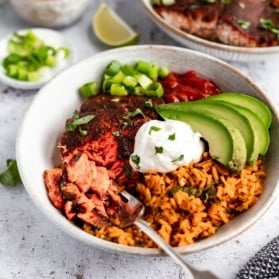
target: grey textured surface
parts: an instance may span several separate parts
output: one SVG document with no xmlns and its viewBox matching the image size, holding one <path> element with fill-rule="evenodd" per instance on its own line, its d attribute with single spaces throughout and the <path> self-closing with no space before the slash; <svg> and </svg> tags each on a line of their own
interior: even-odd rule
<svg viewBox="0 0 279 279">
<path fill-rule="evenodd" d="M 62 232 L 51 223 L 39 212 L 30 199 L 22 186 L 11 188 L 0 186 L 0 279 L 18 278 L 16 279 L 34 278 L 77 279 L 102 278 L 141 279 L 148 278 L 152 279 L 185 278 L 179 267 L 169 257 L 140 257 L 117 254 L 95 249 L 78 242 Z M 192 264 L 203 269 L 210 268 L 223 279 L 233 278 L 246 261 L 270 240 L 278 234 L 279 214 L 279 203 L 278 199 L 264 216 L 253 226 L 240 236 L 226 243 L 203 252 L 184 256 Z M 24 91 L 12 89 L 0 84 L 0 169 L 4 169 L 7 158 L 15 158 L 15 146 L 16 134 L 22 117 L 37 91 Z M 140 35 L 140 44 L 178 44 L 159 31 L 144 14 L 139 1 L 106 0 Z M 79 61 L 107 48 L 98 42 L 91 31 L 91 20 L 93 12 L 102 1 L 94 0 L 90 5 L 83 17 L 76 23 L 59 31 L 75 43 Z M 279 59 L 275 60 L 249 63 L 231 63 L 245 74 L 252 78 L 279 107 L 278 80 Z M 0 1 L 0 37 L 18 29 L 33 27 L 18 18 L 13 11 L 8 1 Z"/>
</svg>

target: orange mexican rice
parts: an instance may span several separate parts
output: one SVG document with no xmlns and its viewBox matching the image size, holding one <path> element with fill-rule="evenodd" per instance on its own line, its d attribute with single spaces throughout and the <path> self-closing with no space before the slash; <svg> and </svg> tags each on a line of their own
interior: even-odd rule
<svg viewBox="0 0 279 279">
<path fill-rule="evenodd" d="M 196 241 L 209 236 L 215 234 L 218 228 L 233 218 L 238 214 L 255 204 L 263 190 L 262 183 L 266 175 L 264 170 L 262 161 L 258 160 L 253 166 L 248 165 L 238 174 L 232 173 L 227 169 L 211 159 L 208 153 L 204 153 L 203 158 L 199 163 L 193 163 L 188 166 L 184 166 L 170 173 L 163 174 L 154 172 L 144 175 L 144 183 L 138 183 L 136 187 L 136 193 L 140 199 L 146 205 L 146 212 L 144 219 L 149 222 L 154 229 L 169 243 L 173 246 L 180 246 L 190 244 Z M 157 247 L 145 234 L 141 232 L 135 227 L 131 227 L 124 229 L 114 226 L 103 228 L 93 229 L 89 224 L 84 224 L 83 229 L 88 232 L 98 237 L 119 243 L 134 246 Z"/>
</svg>

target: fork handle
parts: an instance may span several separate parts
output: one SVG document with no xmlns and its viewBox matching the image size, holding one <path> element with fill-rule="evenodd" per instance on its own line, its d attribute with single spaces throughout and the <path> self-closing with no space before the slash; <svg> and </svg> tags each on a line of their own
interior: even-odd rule
<svg viewBox="0 0 279 279">
<path fill-rule="evenodd" d="M 157 244 L 170 256 L 186 271 L 187 271 L 189 278 L 194 279 L 218 279 L 218 277 L 212 273 L 208 271 L 200 271 L 196 269 L 184 261 L 184 260 L 180 254 L 172 247 L 166 242 L 161 238 L 159 234 L 153 230 L 147 222 L 140 218 L 137 218 L 134 222 L 135 225 L 142 231 L 147 235 Z"/>
</svg>

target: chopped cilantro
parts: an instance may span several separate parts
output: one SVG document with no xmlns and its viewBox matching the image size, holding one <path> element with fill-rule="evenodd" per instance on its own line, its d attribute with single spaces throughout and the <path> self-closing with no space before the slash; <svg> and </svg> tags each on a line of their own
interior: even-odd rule
<svg viewBox="0 0 279 279">
<path fill-rule="evenodd" d="M 175 132 L 174 134 L 169 135 L 168 140 L 173 140 L 171 141 L 175 140 L 176 136 Z"/>
<path fill-rule="evenodd" d="M 159 154 L 163 153 L 163 149 L 164 151 L 163 147 L 159 146 L 155 146 L 155 155 L 159 153 L 161 153 Z"/>
<path fill-rule="evenodd" d="M 155 126 L 151 126 L 149 130 L 149 133 L 147 134 L 151 135 L 151 132 L 154 131 L 159 131 L 162 129 L 159 127 Z"/>
<path fill-rule="evenodd" d="M 182 161 L 184 158 L 184 154 L 181 154 L 179 157 L 171 161 L 173 162 Z"/>
</svg>

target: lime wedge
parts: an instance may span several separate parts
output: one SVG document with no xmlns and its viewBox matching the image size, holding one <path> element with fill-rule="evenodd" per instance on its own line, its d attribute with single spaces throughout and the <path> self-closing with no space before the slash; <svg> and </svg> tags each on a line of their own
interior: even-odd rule
<svg viewBox="0 0 279 279">
<path fill-rule="evenodd" d="M 135 44 L 138 42 L 139 37 L 137 33 L 120 17 L 105 3 L 102 3 L 98 8 L 94 14 L 92 22 L 92 27 L 94 32 L 96 36 L 101 42 L 105 44 L 113 47 L 117 47 Z"/>
</svg>

